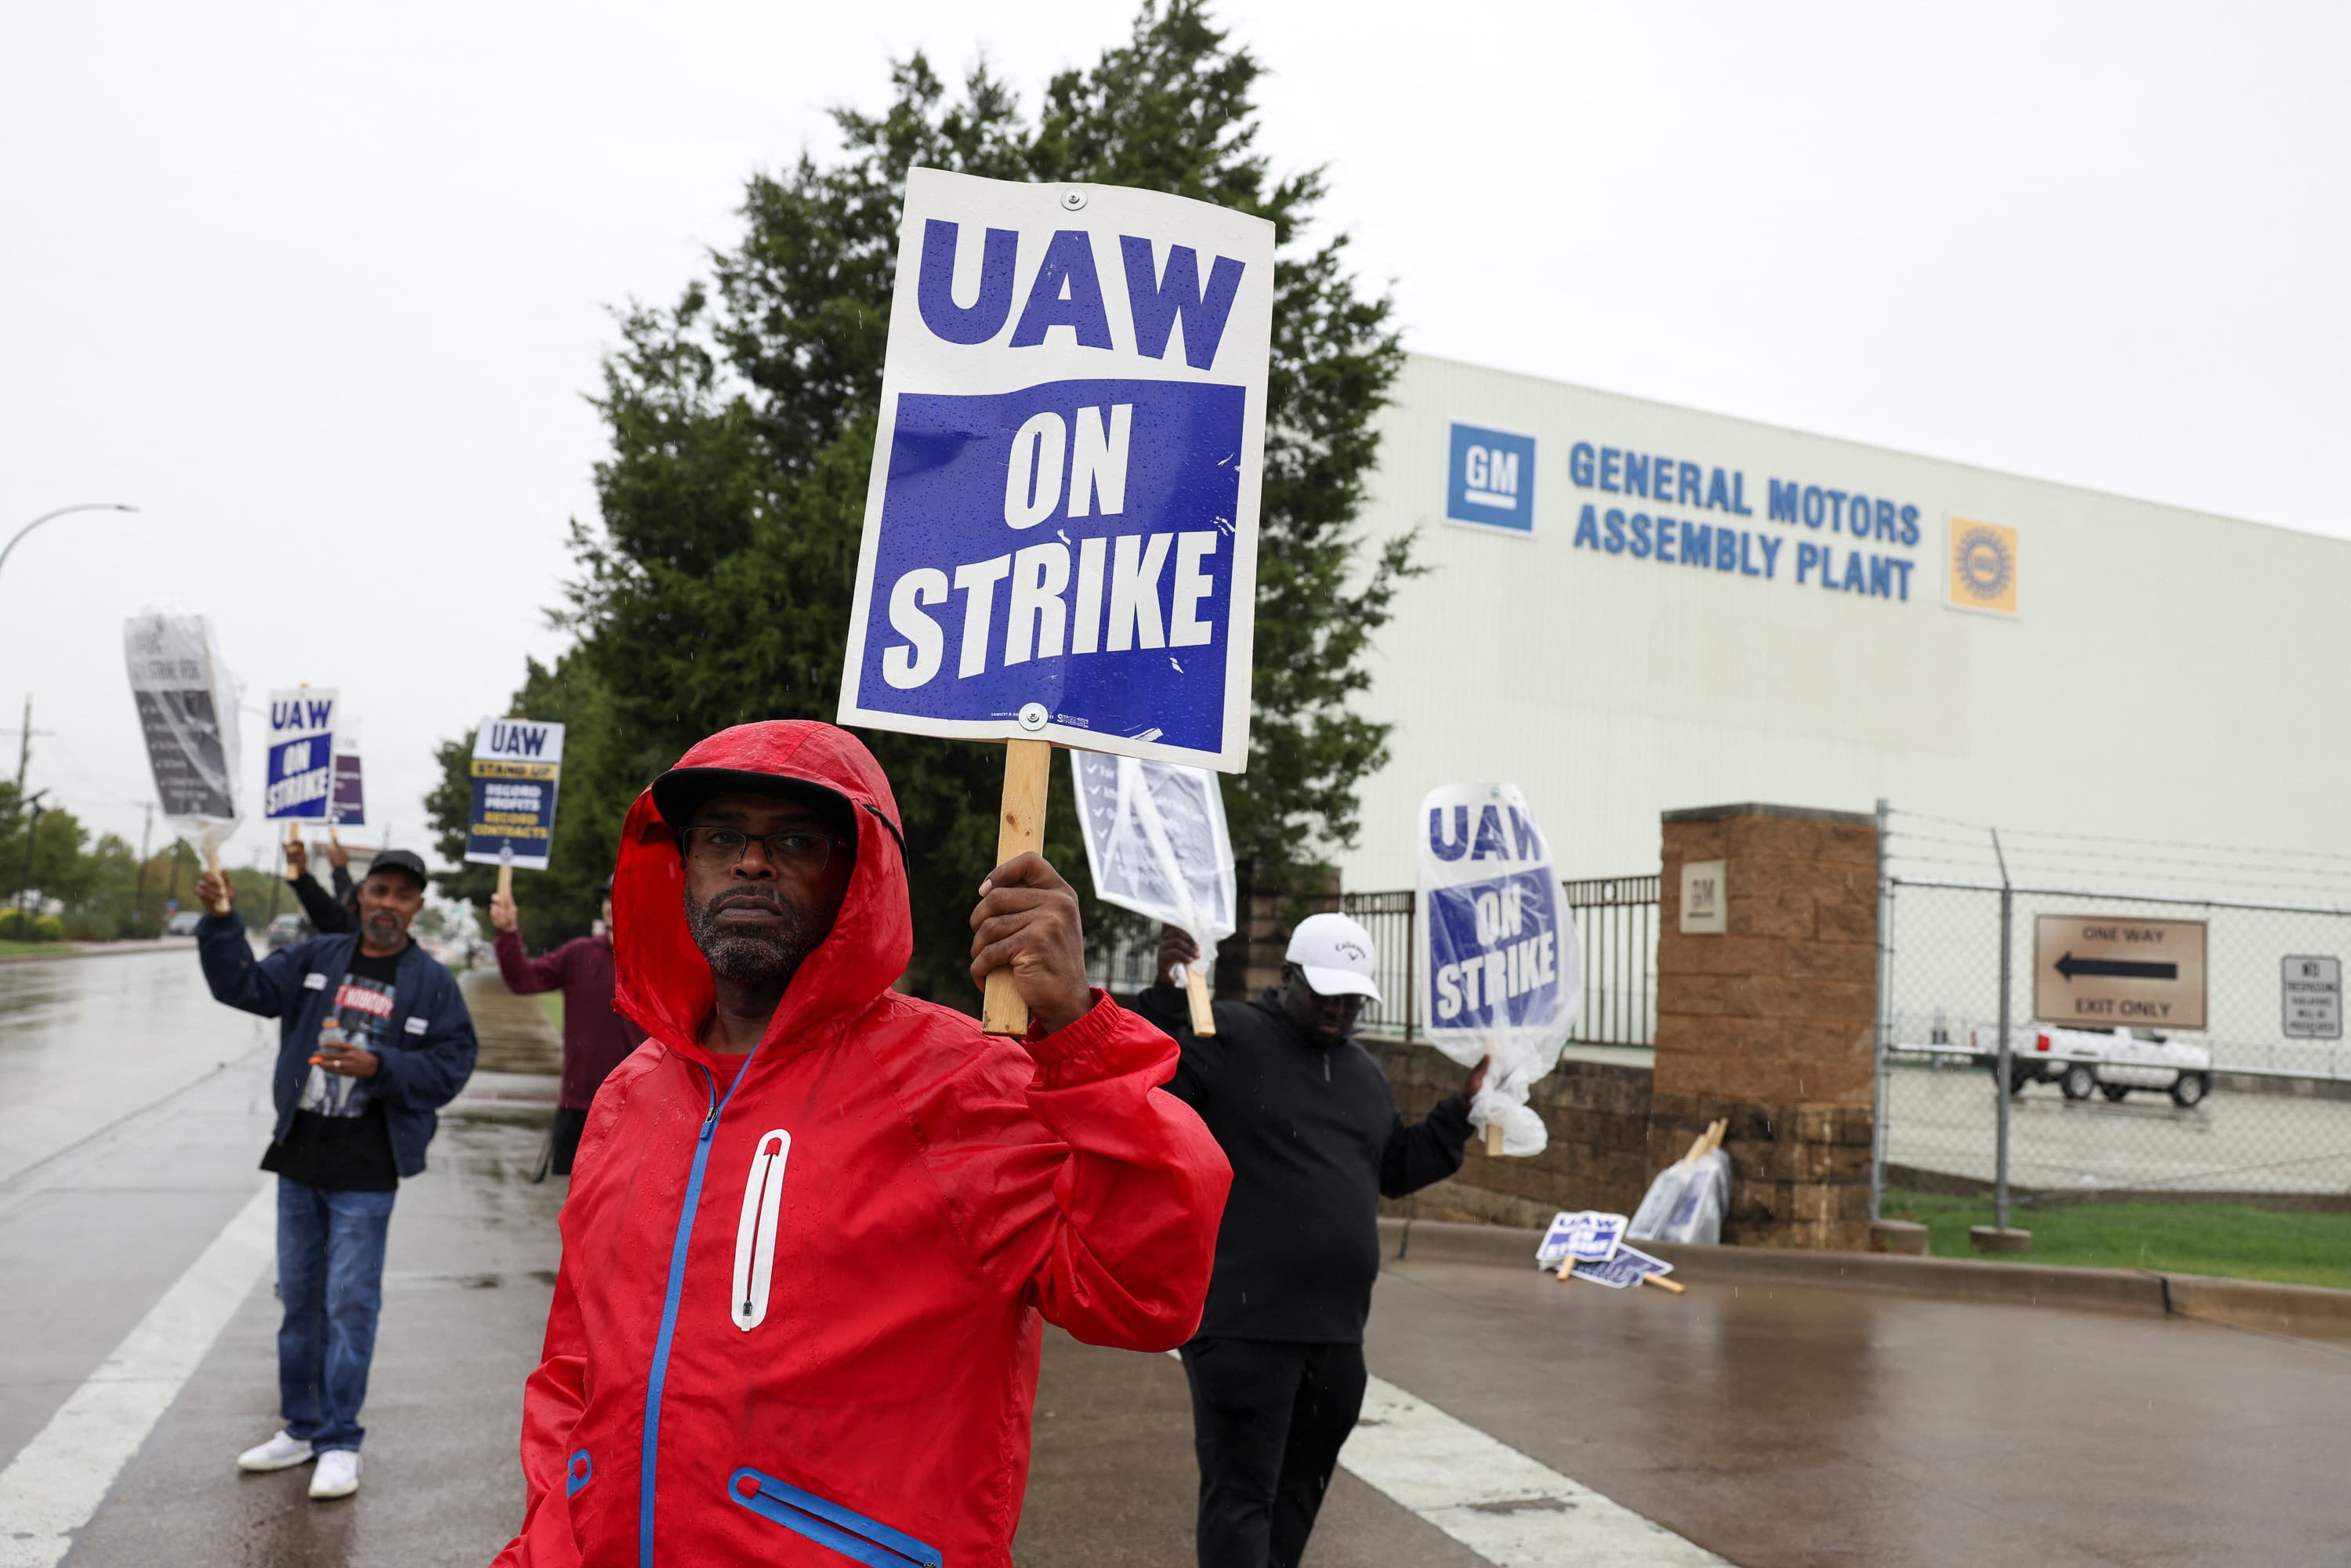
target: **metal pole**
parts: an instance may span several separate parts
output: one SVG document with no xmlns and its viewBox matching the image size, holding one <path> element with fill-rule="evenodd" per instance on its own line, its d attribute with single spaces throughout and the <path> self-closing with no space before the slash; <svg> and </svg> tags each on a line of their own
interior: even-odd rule
<svg viewBox="0 0 2351 1568">
<path fill-rule="evenodd" d="M 2005 1231 L 2009 1227 L 2010 1111 L 2011 1071 L 2011 976 L 2013 893 L 1996 828 L 1990 831 L 2001 874 L 1998 1039 L 1996 1052 L 1996 1128 L 1994 1221 L 1996 1229 Z"/>
<path fill-rule="evenodd" d="M 43 789 L 24 803 L 30 808 L 26 832 L 26 839 L 16 897 L 19 917 L 19 939 L 33 940 L 31 925 L 34 916 L 26 909 L 38 823 L 43 809 L 39 801 L 48 791 Z"/>
<path fill-rule="evenodd" d="M 0 567 L 4 567 L 8 557 L 26 536 L 47 521 L 73 513 L 96 510 L 109 510 L 136 514 L 138 507 L 121 504 L 101 503 L 75 504 L 54 510 L 37 517 L 18 529 L 5 547 L 0 547 Z"/>
<path fill-rule="evenodd" d="M 141 854 L 134 893 L 133 925 L 137 925 L 143 919 L 144 890 L 148 876 L 152 832 L 152 801 L 143 804 L 142 837 Z"/>
<path fill-rule="evenodd" d="M 1870 1211 L 1873 1223 L 1882 1218 L 1885 1176 L 1889 1050 L 1891 1030 L 1892 888 L 1886 845 L 1890 811 L 1889 801 L 1880 797 L 1876 807 L 1878 877 L 1877 936 L 1879 951 L 1876 976 L 1877 1000 L 1874 1069 Z"/>
</svg>

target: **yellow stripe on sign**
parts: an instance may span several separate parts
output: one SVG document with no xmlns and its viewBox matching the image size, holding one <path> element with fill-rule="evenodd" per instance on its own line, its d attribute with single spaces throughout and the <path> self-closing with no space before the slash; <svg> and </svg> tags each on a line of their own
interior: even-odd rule
<svg viewBox="0 0 2351 1568">
<path fill-rule="evenodd" d="M 558 779 L 560 764 L 552 762 L 517 762 L 496 759 L 474 758 L 472 762 L 472 777 L 477 779 L 499 779 L 554 781 Z"/>
</svg>

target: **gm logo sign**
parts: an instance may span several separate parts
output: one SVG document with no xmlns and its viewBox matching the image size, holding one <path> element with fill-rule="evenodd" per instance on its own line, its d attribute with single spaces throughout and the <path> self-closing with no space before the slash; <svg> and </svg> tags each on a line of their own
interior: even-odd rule
<svg viewBox="0 0 2351 1568">
<path fill-rule="evenodd" d="M 1448 520 L 1531 534 L 1533 526 L 1536 439 L 1456 422 L 1450 427 L 1447 517 Z"/>
</svg>

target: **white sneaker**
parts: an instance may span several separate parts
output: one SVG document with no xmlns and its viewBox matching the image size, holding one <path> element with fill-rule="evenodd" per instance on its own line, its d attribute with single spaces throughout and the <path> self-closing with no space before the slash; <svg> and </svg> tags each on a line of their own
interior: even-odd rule
<svg viewBox="0 0 2351 1568">
<path fill-rule="evenodd" d="M 308 1494 L 313 1500 L 350 1497 L 358 1490 L 361 1456 L 355 1450 L 337 1449 L 319 1453 Z"/>
<path fill-rule="evenodd" d="M 294 1438 L 282 1428 L 268 1441 L 242 1452 L 236 1462 L 239 1469 L 250 1472 L 269 1472 L 294 1467 L 310 1460 L 315 1456 L 309 1441 Z"/>
</svg>

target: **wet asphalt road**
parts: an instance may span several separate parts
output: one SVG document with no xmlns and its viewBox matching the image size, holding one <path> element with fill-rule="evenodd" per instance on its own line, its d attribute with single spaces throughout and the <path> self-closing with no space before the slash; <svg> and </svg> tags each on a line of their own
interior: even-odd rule
<svg viewBox="0 0 2351 1568">
<path fill-rule="evenodd" d="M 1695 1287 L 1686 1298 L 1560 1285 L 1531 1271 L 1406 1261 L 1381 1277 L 1369 1349 L 1373 1371 L 1499 1439 L 1743 1565 L 2300 1563 L 2345 1562 L 2340 1497 L 2351 1440 L 2351 1353 L 2179 1321 L 1964 1305 L 1860 1292 Z M 393 1226 L 361 1495 L 349 1503 L 308 1503 L 304 1471 L 242 1478 L 233 1455 L 274 1429 L 274 1303 L 266 1274 L 138 1453 L 68 1559 L 72 1565 L 484 1564 L 517 1522 L 520 1500 L 514 1448 L 522 1377 L 535 1360 L 556 1257 L 557 1186 L 528 1182 L 542 1138 L 546 1082 L 491 1072 L 445 1122 L 426 1177 L 404 1186 Z M 266 1040 L 189 986 L 194 958 L 183 954 L 0 967 L 0 1466 L 11 1459 L 255 1191 L 268 1126 Z M 1029 1568 L 1186 1568 L 1194 1477 L 1182 1374 L 1171 1359 L 1086 1349 L 1052 1333 L 1039 1394 L 1034 1471 L 1016 1556 Z M 1341 1474 L 1308 1561 L 1332 1568 L 1475 1568 L 1481 1559 L 1364 1481 Z M 529 1015 L 485 1002 L 504 1032 L 500 1067 L 532 1066 Z"/>
</svg>

